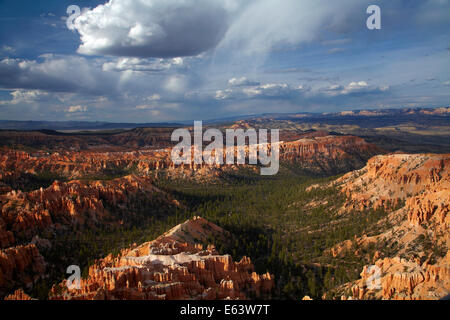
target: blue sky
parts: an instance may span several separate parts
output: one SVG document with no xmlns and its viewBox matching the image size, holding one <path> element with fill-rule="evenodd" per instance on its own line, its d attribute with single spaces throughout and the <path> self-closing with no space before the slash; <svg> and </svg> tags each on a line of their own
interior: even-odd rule
<svg viewBox="0 0 450 320">
<path fill-rule="evenodd" d="M 36 1 L 14 0 L 0 0 L 0 119 L 31 120 L 90 120 L 132 122 L 151 122 L 185 120 L 204 120 L 231 116 L 272 112 L 329 112 L 368 108 L 433 107 L 450 106 L 450 0 L 371 0 L 115 0 L 111 1 L 61 0 Z M 367 6 L 377 4 L 381 9 L 381 30 L 370 30 L 366 28 Z M 71 29 L 66 26 L 67 8 L 71 5 L 78 5 L 82 12 L 73 22 Z"/>
</svg>

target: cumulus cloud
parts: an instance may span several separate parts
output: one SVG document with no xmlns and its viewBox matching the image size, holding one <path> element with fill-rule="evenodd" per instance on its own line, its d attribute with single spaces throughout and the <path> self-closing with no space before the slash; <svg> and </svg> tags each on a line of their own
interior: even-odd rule
<svg viewBox="0 0 450 320">
<path fill-rule="evenodd" d="M 140 1 L 126 0 L 112 0 L 91 10 L 85 10 L 79 17 L 74 20 L 74 28 L 79 33 L 82 42 L 78 51 L 83 54 L 92 55 L 108 55 L 138 57 L 180 57 L 197 55 L 216 46 L 228 28 L 229 20 L 234 1 L 230 0 L 223 1 L 217 0 L 144 0 Z"/>
</svg>

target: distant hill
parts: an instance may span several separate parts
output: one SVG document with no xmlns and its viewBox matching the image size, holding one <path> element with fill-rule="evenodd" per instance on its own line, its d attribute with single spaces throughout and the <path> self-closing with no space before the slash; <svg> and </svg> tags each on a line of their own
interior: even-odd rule
<svg viewBox="0 0 450 320">
<path fill-rule="evenodd" d="M 209 125 L 220 124 L 242 120 L 287 120 L 306 123 L 324 123 L 332 125 L 356 125 L 366 128 L 403 124 L 411 122 L 426 125 L 442 126 L 450 124 L 450 108 L 446 107 L 439 108 L 419 108 L 385 109 L 361 110 L 344 111 L 335 113 L 271 113 L 235 116 L 204 121 L 204 123 Z M 45 130 L 71 131 L 94 130 L 113 130 L 122 129 L 166 127 L 182 127 L 188 125 L 192 125 L 193 121 L 182 121 L 158 123 L 117 123 L 98 121 L 30 121 L 0 120 L 0 129 L 7 130 Z"/>
<path fill-rule="evenodd" d="M 360 110 L 345 111 L 334 113 L 268 113 L 256 115 L 248 115 L 225 118 L 206 121 L 206 123 L 217 123 L 232 122 L 242 120 L 248 121 L 255 120 L 286 120 L 305 123 L 325 123 L 331 125 L 357 125 L 364 128 L 369 128 L 382 127 L 410 123 L 419 123 L 425 125 L 450 125 L 450 108 L 445 107 L 439 108 L 418 108 L 386 109 Z"/>
<path fill-rule="evenodd" d="M 183 125 L 179 123 L 120 123 L 100 122 L 78 121 L 26 121 L 4 120 L 0 120 L 0 129 L 7 130 L 50 130 L 69 131 L 92 130 L 104 130 L 125 129 L 142 128 L 165 127 L 179 127 Z"/>
</svg>

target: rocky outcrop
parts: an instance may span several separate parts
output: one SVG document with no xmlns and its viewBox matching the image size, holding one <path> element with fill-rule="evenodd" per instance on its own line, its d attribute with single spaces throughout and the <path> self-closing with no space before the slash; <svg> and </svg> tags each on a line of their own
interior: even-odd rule
<svg viewBox="0 0 450 320">
<path fill-rule="evenodd" d="M 155 150 L 125 151 L 117 151 L 113 152 L 107 151 L 70 151 L 62 150 L 50 153 L 49 152 L 39 151 L 32 153 L 6 149 L 1 149 L 0 156 L 0 179 L 5 181 L 19 179 L 21 174 L 25 174 L 44 175 L 49 173 L 70 179 L 75 179 L 83 177 L 105 177 L 119 175 L 126 175 L 125 173 L 137 168 L 143 171 L 150 171 L 169 167 L 171 163 L 169 149 Z"/>
<path fill-rule="evenodd" d="M 351 286 L 352 298 L 359 299 L 417 300 L 432 300 L 439 299 L 448 295 L 450 288 L 450 250 L 446 256 L 439 263 L 431 265 L 427 260 L 422 264 L 418 261 L 405 260 L 398 257 L 380 259 L 374 264 L 378 269 L 378 278 L 373 265 L 371 271 L 367 265 L 361 273 L 361 279 L 357 281 Z"/>
<path fill-rule="evenodd" d="M 449 188 L 449 179 L 450 155 L 444 155 L 422 154 L 417 155 L 401 154 L 394 154 L 383 156 L 376 156 L 370 159 L 367 164 L 363 169 L 351 172 L 336 181 L 336 184 L 342 186 L 342 191 L 347 196 L 348 200 L 345 208 L 350 209 L 362 210 L 368 208 L 391 208 L 396 206 L 407 199 L 420 194 L 427 190 L 437 187 L 438 189 Z"/>
<path fill-rule="evenodd" d="M 177 205 L 170 197 L 154 186 L 148 178 L 132 175 L 108 181 L 72 181 L 67 183 L 55 181 L 50 187 L 29 192 L 12 191 L 0 197 L 2 204 L 0 208 L 0 228 L 9 230 L 0 236 L 0 244 L 5 247 L 11 244 L 19 234 L 23 240 L 29 240 L 39 232 L 49 228 L 80 227 L 93 227 L 103 223 L 104 219 L 113 217 L 110 208 L 116 210 L 123 211 L 124 215 L 131 215 L 137 198 L 159 198 L 169 206 Z M 120 219 L 116 217 L 114 220 L 118 223 Z"/>
<path fill-rule="evenodd" d="M 389 222 L 392 226 L 380 234 L 370 237 L 366 236 L 345 241 L 333 247 L 331 251 L 334 257 L 342 256 L 351 251 L 354 246 L 361 248 L 373 245 L 380 247 L 373 257 L 374 265 L 364 267 L 360 279 L 343 287 L 352 292 L 351 299 L 439 299 L 450 293 L 450 235 L 449 231 L 450 223 L 449 205 L 450 201 L 450 155 L 436 155 L 428 154 L 412 155 L 396 154 L 385 156 L 378 156 L 371 159 L 365 168 L 348 174 L 337 180 L 336 184 L 342 187 L 342 192 L 348 197 L 342 212 L 355 212 L 369 208 L 383 208 L 392 212 L 379 223 Z M 371 286 L 371 280 L 378 280 L 378 288 Z M 359 255 L 357 250 L 354 254 Z"/>
<path fill-rule="evenodd" d="M 292 163 L 298 164 L 302 168 L 314 172 L 331 174 L 345 172 L 361 168 L 365 165 L 366 161 L 375 155 L 384 153 L 384 151 L 375 145 L 367 143 L 361 138 L 353 136 L 314 136 L 310 138 L 305 138 L 295 141 L 281 143 L 280 148 L 280 159 Z"/>
<path fill-rule="evenodd" d="M 56 181 L 49 187 L 29 192 L 13 191 L 0 196 L 0 250 L 0 280 L 0 296 L 19 286 L 30 286 L 42 275 L 44 267 L 43 259 L 38 250 L 49 250 L 53 247 L 50 241 L 37 235 L 66 233 L 86 229 L 94 230 L 99 227 L 110 226 L 119 226 L 127 223 L 128 219 L 132 219 L 141 205 L 147 201 L 152 201 L 168 207 L 180 206 L 175 200 L 154 186 L 149 178 L 131 175 L 112 180 L 96 181 L 80 181 L 62 182 Z"/>
<path fill-rule="evenodd" d="M 52 287 L 51 299 L 154 299 L 161 300 L 184 299 L 245 299 L 251 297 L 267 297 L 272 291 L 274 284 L 273 276 L 269 274 L 259 275 L 253 271 L 253 266 L 249 258 L 244 257 L 241 261 L 236 262 L 228 255 L 219 255 L 211 244 L 206 249 L 199 242 L 205 241 L 212 235 L 226 238 L 230 236 L 226 231 L 200 217 L 196 217 L 172 229 L 155 240 L 130 249 L 124 250 L 116 257 L 111 255 L 94 263 L 89 269 L 89 276 L 81 281 L 80 288 L 69 290 L 65 283 Z"/>
<path fill-rule="evenodd" d="M 19 289 L 14 292 L 14 293 L 9 295 L 4 298 L 4 300 L 35 300 L 30 297 L 30 296 L 25 293 L 24 293 L 22 289 Z"/>
<path fill-rule="evenodd" d="M 450 225 L 450 179 L 446 179 L 435 185 L 421 194 L 407 199 L 406 202 L 406 208 L 408 219 L 408 221 L 415 225 L 423 225 L 428 224 L 433 221 L 442 229 L 448 228 Z"/>
<path fill-rule="evenodd" d="M 12 232 L 6 229 L 6 225 L 3 219 L 0 216 L 0 249 L 8 247 L 13 245 L 14 243 L 14 237 Z"/>
<path fill-rule="evenodd" d="M 3 188 L 0 184 L 0 194 L 5 193 L 11 189 L 20 189 L 36 176 L 44 176 L 50 174 L 70 179 L 123 175 L 129 172 L 133 171 L 139 174 L 155 176 L 160 171 L 165 171 L 169 177 L 182 178 L 193 176 L 199 178 L 206 177 L 215 178 L 221 174 L 223 170 L 235 167 L 234 165 L 216 165 L 194 164 L 175 166 L 171 160 L 171 148 L 149 149 L 142 148 L 135 151 L 119 151 L 93 150 L 73 151 L 62 149 L 55 152 L 42 151 L 30 152 L 11 150 L 6 148 L 0 149 L 0 178 L 4 183 Z M 332 174 L 356 169 L 362 167 L 367 159 L 384 151 L 372 144 L 367 143 L 361 138 L 353 136 L 331 136 L 324 132 L 304 133 L 301 139 L 288 142 L 280 142 L 280 159 L 289 163 L 294 163 L 303 169 L 311 172 Z M 245 152 L 247 159 L 249 149 L 247 145 Z M 228 151 L 224 150 L 224 154 Z"/>
<path fill-rule="evenodd" d="M 10 287 L 31 287 L 36 280 L 45 272 L 46 266 L 44 259 L 34 244 L 29 244 L 27 245 L 22 245 L 5 249 L 0 251 L 0 295 L 5 293 Z"/>
</svg>

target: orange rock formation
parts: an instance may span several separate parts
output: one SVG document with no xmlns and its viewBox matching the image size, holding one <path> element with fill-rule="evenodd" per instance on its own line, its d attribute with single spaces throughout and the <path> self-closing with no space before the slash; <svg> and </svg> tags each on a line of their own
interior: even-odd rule
<svg viewBox="0 0 450 320">
<path fill-rule="evenodd" d="M 87 279 L 82 279 L 79 289 L 68 290 L 65 283 L 53 287 L 51 299 L 157 299 L 161 300 L 176 299 L 245 299 L 252 296 L 260 297 L 269 296 L 274 285 L 273 276 L 269 274 L 259 275 L 253 271 L 253 266 L 249 258 L 244 257 L 240 262 L 236 262 L 228 255 L 219 255 L 211 245 L 205 249 L 197 241 L 204 241 L 211 235 L 226 237 L 230 236 L 226 231 L 200 217 L 196 217 L 172 229 L 155 240 L 137 247 L 122 251 L 117 257 L 110 256 L 98 261 L 89 268 L 89 275 Z"/>
<path fill-rule="evenodd" d="M 67 183 L 55 181 L 50 187 L 29 192 L 12 191 L 0 197 L 3 203 L 0 208 L 0 230 L 5 229 L 5 224 L 9 230 L 0 236 L 0 245 L 5 248 L 15 241 L 13 234 L 20 234 L 28 239 L 34 236 L 37 232 L 50 228 L 61 228 L 65 226 L 94 226 L 110 215 L 106 206 L 114 207 L 125 206 L 134 200 L 133 195 L 140 194 L 146 197 L 160 196 L 167 199 L 167 205 L 174 205 L 167 195 L 154 186 L 148 178 L 132 175 L 108 181 L 79 181 L 75 180 Z"/>
<path fill-rule="evenodd" d="M 168 171 L 169 176 L 182 177 L 191 174 L 202 176 L 217 176 L 221 171 L 221 166 L 198 165 L 194 164 L 175 167 L 171 160 L 171 148 L 155 149 L 139 149 L 135 151 L 75 151 L 61 150 L 57 152 L 51 152 L 39 151 L 31 153 L 3 148 L 0 152 L 0 180 L 20 180 L 21 174 L 37 174 L 50 172 L 71 179 L 96 176 L 107 174 L 118 174 L 133 170 L 140 174 L 153 175 L 159 171 L 164 170 Z M 280 142 L 280 159 L 289 162 L 294 162 L 305 169 L 312 171 L 324 173 L 342 172 L 362 167 L 367 159 L 377 154 L 383 153 L 383 150 L 372 144 L 366 143 L 362 138 L 351 136 L 329 136 L 322 132 L 306 134 L 299 140 L 287 142 Z M 0 185 L 0 194 L 11 190 L 9 185 Z M 248 146 L 245 151 L 248 157 Z"/>
<path fill-rule="evenodd" d="M 384 153 L 383 150 L 372 144 L 367 143 L 361 138 L 353 136 L 316 136 L 295 141 L 282 143 L 280 146 L 280 159 L 285 161 L 297 163 L 306 169 L 316 172 L 323 172 L 327 173 L 344 172 L 358 168 L 363 166 L 368 159 L 375 155 Z"/>
<path fill-rule="evenodd" d="M 23 292 L 23 290 L 19 289 L 12 294 L 7 296 L 6 296 L 4 300 L 33 300 L 30 296 Z"/>
<path fill-rule="evenodd" d="M 23 287 L 31 287 L 36 280 L 45 272 L 46 265 L 44 259 L 39 252 L 37 248 L 34 244 L 30 244 L 26 245 L 22 245 L 5 249 L 0 251 L 0 294 L 4 294 L 5 289 L 12 286 L 19 285 Z"/>
<path fill-rule="evenodd" d="M 367 265 L 361 273 L 361 279 L 350 284 L 353 298 L 358 299 L 380 298 L 385 299 L 439 299 L 450 293 L 450 229 L 450 155 L 419 154 L 415 155 L 396 154 L 375 157 L 370 160 L 365 168 L 350 173 L 337 180 L 337 184 L 341 186 L 348 199 L 343 211 L 356 211 L 372 207 L 383 207 L 389 210 L 396 206 L 401 208 L 391 212 L 385 220 L 391 222 L 393 226 L 378 236 L 358 238 L 352 241 L 348 240 L 334 247 L 331 251 L 334 256 L 345 254 L 354 241 L 360 246 L 381 242 L 388 245 L 395 244 L 395 253 L 383 258 L 383 252 L 377 251 L 374 257 L 375 264 L 379 269 L 380 288 L 376 289 L 368 285 L 368 279 L 374 274 L 369 274 Z"/>
</svg>

